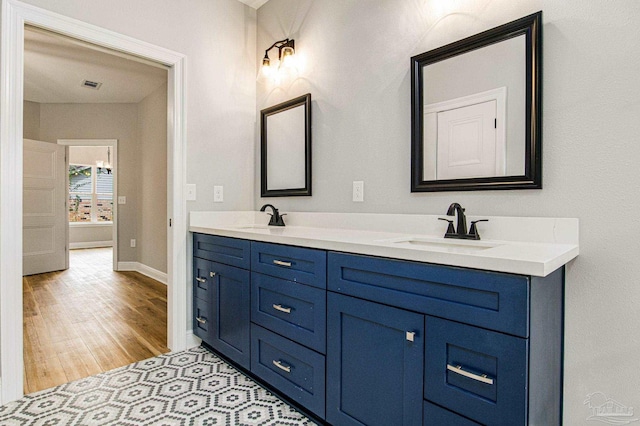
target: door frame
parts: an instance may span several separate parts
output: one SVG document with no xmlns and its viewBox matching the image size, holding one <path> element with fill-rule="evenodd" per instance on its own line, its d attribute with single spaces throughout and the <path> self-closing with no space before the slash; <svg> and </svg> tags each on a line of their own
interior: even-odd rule
<svg viewBox="0 0 640 426">
<path fill-rule="evenodd" d="M 168 220 L 168 261 L 168 347 L 175 352 L 187 348 L 187 213 L 184 189 L 186 180 L 186 90 L 185 79 L 186 55 L 155 45 L 15 0 L 2 0 L 0 61 L 3 65 L 0 71 L 0 264 L 0 405 L 18 399 L 23 396 L 23 366 L 22 232 L 22 207 L 23 92 L 24 26 L 28 24 L 100 46 L 130 54 L 168 66 L 167 139 L 168 154 L 167 205 Z"/>
<path fill-rule="evenodd" d="M 112 250 L 112 267 L 114 271 L 118 271 L 118 207 L 118 160 L 117 162 L 118 143 L 118 139 L 58 139 L 56 144 L 66 146 L 67 153 L 66 160 L 66 167 L 69 168 L 69 163 L 68 146 L 108 146 L 112 148 L 112 158 L 111 163 L 113 174 L 113 179 L 112 228 L 112 241 L 113 245 Z M 69 182 L 67 182 L 66 202 L 69 203 Z M 69 225 L 67 225 L 67 239 L 69 239 Z M 68 242 L 67 253 L 67 262 L 68 260 L 68 251 L 70 248 Z"/>
</svg>

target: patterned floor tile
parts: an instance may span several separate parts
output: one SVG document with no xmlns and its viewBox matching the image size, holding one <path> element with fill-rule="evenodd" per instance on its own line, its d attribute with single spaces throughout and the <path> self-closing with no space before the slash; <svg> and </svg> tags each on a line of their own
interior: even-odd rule
<svg viewBox="0 0 640 426">
<path fill-rule="evenodd" d="M 108 372 L 76 381 L 26 396 L 20 400 L 0 407 L 0 426 L 71 425 L 104 426 L 108 425 L 129 426 L 274 426 L 278 425 L 297 426 L 313 426 L 315 423 L 202 346 L 185 351 L 159 356 Z"/>
</svg>

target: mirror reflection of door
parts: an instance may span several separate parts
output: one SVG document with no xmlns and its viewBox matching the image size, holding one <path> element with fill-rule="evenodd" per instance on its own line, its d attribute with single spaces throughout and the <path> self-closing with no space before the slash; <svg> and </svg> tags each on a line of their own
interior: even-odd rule
<svg viewBox="0 0 640 426">
<path fill-rule="evenodd" d="M 425 105 L 424 110 L 424 151 L 423 162 L 424 180 L 443 180 L 503 176 L 508 174 L 509 155 L 515 157 L 520 155 L 519 150 L 512 146 L 507 146 L 507 87 L 500 87 L 495 89 Z"/>
<path fill-rule="evenodd" d="M 496 101 L 489 101 L 483 103 L 454 109 L 437 113 L 437 155 L 436 178 L 440 180 L 447 179 L 467 178 L 487 176 L 498 176 L 504 173 L 504 167 L 500 167 L 500 164 L 504 165 L 504 155 L 497 159 L 496 152 L 504 152 L 504 147 L 497 148 L 498 141 L 496 137 L 497 132 Z"/>
<path fill-rule="evenodd" d="M 68 265 L 67 235 L 66 226 L 67 217 L 66 204 L 59 201 L 64 199 L 66 181 L 65 164 L 65 147 L 55 144 L 32 140 L 24 139 L 23 168 L 23 275 L 29 275 L 67 269 Z"/>
</svg>

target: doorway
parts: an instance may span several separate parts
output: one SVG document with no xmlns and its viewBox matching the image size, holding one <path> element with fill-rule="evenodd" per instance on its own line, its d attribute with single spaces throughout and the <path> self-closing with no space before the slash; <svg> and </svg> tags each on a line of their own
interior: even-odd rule
<svg viewBox="0 0 640 426">
<path fill-rule="evenodd" d="M 112 270 L 118 271 L 118 182 L 119 173 L 118 168 L 118 139 L 58 139 L 57 144 L 66 147 L 66 163 L 65 167 L 68 172 L 68 179 L 66 184 L 67 212 L 69 226 L 68 235 L 68 246 L 70 250 L 83 248 L 112 247 L 111 254 Z"/>
<path fill-rule="evenodd" d="M 23 370 L 22 299 L 22 210 L 14 207 L 22 205 L 23 92 L 22 64 L 24 57 L 23 45 L 25 24 L 64 34 L 78 40 L 114 49 L 168 66 L 168 124 L 167 128 L 168 150 L 168 185 L 167 216 L 170 220 L 168 231 L 167 279 L 168 283 L 168 345 L 171 350 L 181 350 L 187 347 L 187 326 L 186 303 L 187 277 L 186 258 L 187 242 L 186 205 L 184 195 L 185 146 L 184 55 L 69 18 L 13 0 L 3 0 L 1 60 L 3 64 L 1 76 L 3 90 L 0 95 L 0 256 L 3 266 L 0 270 L 0 370 L 1 377 L 0 402 L 3 404 L 22 397 Z"/>
</svg>

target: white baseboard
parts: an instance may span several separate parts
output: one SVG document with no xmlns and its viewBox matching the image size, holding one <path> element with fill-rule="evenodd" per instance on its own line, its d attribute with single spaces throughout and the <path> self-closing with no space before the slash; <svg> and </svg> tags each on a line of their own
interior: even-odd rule
<svg viewBox="0 0 640 426">
<path fill-rule="evenodd" d="M 187 349 L 194 347 L 200 346 L 202 340 L 198 337 L 194 335 L 193 330 L 187 330 L 186 339 Z"/>
<path fill-rule="evenodd" d="M 167 273 L 162 272 L 143 264 L 139 262 L 118 262 L 118 271 L 135 271 L 167 285 Z"/>
<path fill-rule="evenodd" d="M 91 248 L 112 247 L 113 245 L 113 241 L 94 241 L 90 242 L 78 242 L 70 243 L 69 245 L 69 249 L 84 249 Z"/>
</svg>

